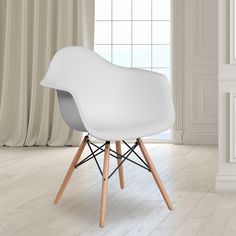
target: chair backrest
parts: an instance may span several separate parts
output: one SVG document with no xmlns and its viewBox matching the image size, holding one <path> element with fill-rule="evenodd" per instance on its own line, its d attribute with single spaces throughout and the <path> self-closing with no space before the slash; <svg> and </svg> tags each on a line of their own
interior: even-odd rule
<svg viewBox="0 0 236 236">
<path fill-rule="evenodd" d="M 82 100 L 93 99 L 93 95 L 95 90 L 99 89 L 99 84 L 102 84 L 98 77 L 102 74 L 109 69 L 111 65 L 105 60 L 90 50 L 77 46 L 75 47 L 70 47 L 64 48 L 58 51 L 53 58 L 49 66 L 47 73 L 44 78 L 41 82 L 41 85 L 53 88 L 57 90 L 57 94 L 59 103 L 60 110 L 63 118 L 68 125 L 72 128 L 81 131 L 87 131 L 84 124 L 85 123 L 81 113 L 81 109 L 77 109 L 79 108 L 81 103 L 84 104 Z M 72 96 L 74 88 L 79 89 L 79 99 L 76 100 L 77 96 Z"/>
</svg>

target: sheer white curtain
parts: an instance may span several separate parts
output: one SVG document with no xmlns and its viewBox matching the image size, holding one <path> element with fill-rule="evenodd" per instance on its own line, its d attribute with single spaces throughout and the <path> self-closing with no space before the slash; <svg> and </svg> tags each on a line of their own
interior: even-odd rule
<svg viewBox="0 0 236 236">
<path fill-rule="evenodd" d="M 69 129 L 62 119 L 59 110 L 55 93 L 48 89 L 42 87 L 38 84 L 44 75 L 50 61 L 52 57 L 58 49 L 71 45 L 81 45 L 89 48 L 93 48 L 94 22 L 94 0 L 1 0 L 0 3 L 0 114 L 0 145 L 15 146 L 48 145 L 52 146 L 71 145 L 79 145 L 81 134 Z"/>
</svg>

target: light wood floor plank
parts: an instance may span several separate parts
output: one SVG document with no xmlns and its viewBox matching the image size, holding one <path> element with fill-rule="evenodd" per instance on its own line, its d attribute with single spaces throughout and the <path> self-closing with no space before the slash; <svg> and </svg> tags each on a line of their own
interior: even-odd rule
<svg viewBox="0 0 236 236">
<path fill-rule="evenodd" d="M 35 236 L 50 236 L 55 235 L 59 236 L 126 235 L 162 235 L 174 235 L 178 236 L 195 235 L 236 235 L 236 194 L 231 193 L 225 194 L 214 193 L 214 183 L 217 170 L 217 148 L 213 146 L 191 146 L 164 144 L 149 144 L 147 148 L 168 193 L 175 207 L 173 213 L 168 210 L 154 182 L 150 173 L 130 163 L 124 163 L 125 181 L 125 189 L 120 191 L 118 172 L 110 179 L 108 185 L 106 225 L 102 230 L 98 225 L 100 203 L 101 177 L 93 160 L 75 171 L 59 205 L 53 206 L 53 199 L 77 149 L 75 148 L 0 148 L 0 235 Z M 111 157 L 110 170 L 116 167 L 116 160 Z M 103 157 L 99 157 L 99 163 L 103 163 Z"/>
</svg>

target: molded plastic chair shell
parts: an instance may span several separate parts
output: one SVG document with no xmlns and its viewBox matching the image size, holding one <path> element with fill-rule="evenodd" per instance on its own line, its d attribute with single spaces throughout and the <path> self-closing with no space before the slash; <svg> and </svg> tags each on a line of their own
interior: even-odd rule
<svg viewBox="0 0 236 236">
<path fill-rule="evenodd" d="M 114 65 L 110 63 L 92 51 L 78 46 L 63 48 L 57 52 L 51 62 L 45 77 L 41 82 L 43 86 L 56 89 L 58 94 L 60 109 L 65 122 L 73 129 L 86 132 L 101 140 L 117 140 L 134 139 L 140 137 L 149 136 L 161 132 L 170 128 L 174 122 L 175 116 L 171 95 L 170 87 L 167 78 L 161 74 L 143 70 L 126 68 Z"/>
</svg>

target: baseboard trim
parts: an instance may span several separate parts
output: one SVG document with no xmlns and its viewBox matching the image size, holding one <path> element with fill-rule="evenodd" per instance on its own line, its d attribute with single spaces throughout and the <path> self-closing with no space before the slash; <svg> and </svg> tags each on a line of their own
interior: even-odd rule
<svg viewBox="0 0 236 236">
<path fill-rule="evenodd" d="M 216 179 L 215 188 L 216 191 L 219 192 L 236 192 L 236 175 L 218 175 Z"/>
<path fill-rule="evenodd" d="M 183 130 L 181 129 L 182 130 L 173 129 L 172 132 L 172 143 L 177 144 L 183 144 Z"/>
<path fill-rule="evenodd" d="M 183 144 L 189 144 L 210 145 L 214 145 L 218 144 L 218 134 L 216 133 L 210 133 L 192 132 L 184 132 L 183 137 Z"/>
</svg>

